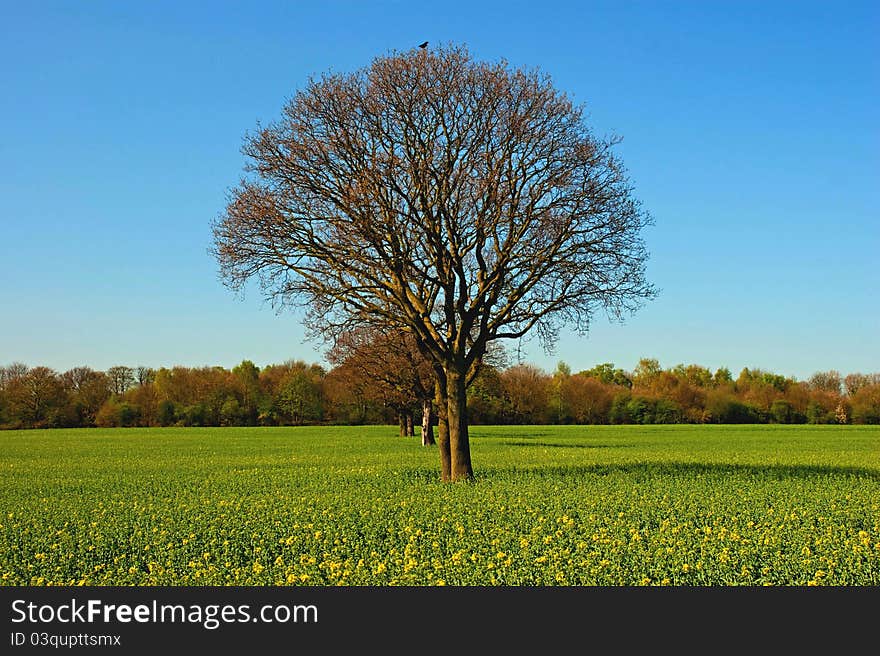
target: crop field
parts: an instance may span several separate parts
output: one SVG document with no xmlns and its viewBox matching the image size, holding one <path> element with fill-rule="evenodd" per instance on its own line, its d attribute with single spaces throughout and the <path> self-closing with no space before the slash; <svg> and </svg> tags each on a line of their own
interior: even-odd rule
<svg viewBox="0 0 880 656">
<path fill-rule="evenodd" d="M 880 586 L 880 428 L 855 426 L 472 426 L 474 483 L 440 484 L 437 448 L 422 448 L 417 439 L 396 437 L 397 427 L 100 429 L 3 432 L 0 468 L 0 575 L 3 585 L 460 585 L 600 585 L 793 585 Z"/>
</svg>

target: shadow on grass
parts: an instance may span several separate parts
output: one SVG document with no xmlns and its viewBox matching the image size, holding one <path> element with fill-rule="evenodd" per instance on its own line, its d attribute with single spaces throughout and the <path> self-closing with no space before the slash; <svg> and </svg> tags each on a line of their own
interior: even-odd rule
<svg viewBox="0 0 880 656">
<path fill-rule="evenodd" d="M 665 477 L 705 478 L 722 479 L 729 476 L 770 480 L 802 479 L 827 477 L 864 478 L 880 483 L 880 470 L 854 466 L 808 465 L 755 465 L 732 463 L 647 462 L 637 463 L 579 465 L 556 465 L 525 467 L 488 467 L 478 470 L 475 475 L 476 480 L 535 478 L 563 480 L 592 477 L 617 476 L 631 477 L 637 481 Z"/>
<path fill-rule="evenodd" d="M 505 441 L 498 443 L 507 446 L 536 447 L 561 448 L 580 449 L 625 448 L 637 446 L 634 444 L 623 444 L 619 443 L 611 444 L 594 444 L 572 443 L 572 444 L 548 442 L 539 442 L 533 441 L 520 440 L 516 441 Z"/>
</svg>

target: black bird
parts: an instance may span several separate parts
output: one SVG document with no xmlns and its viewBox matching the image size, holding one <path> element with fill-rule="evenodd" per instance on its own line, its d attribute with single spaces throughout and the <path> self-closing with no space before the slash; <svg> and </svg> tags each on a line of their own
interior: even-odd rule
<svg viewBox="0 0 880 656">
<path fill-rule="evenodd" d="M 424 49 L 427 47 L 428 43 L 428 41 L 425 41 L 418 46 L 419 48 Z"/>
</svg>

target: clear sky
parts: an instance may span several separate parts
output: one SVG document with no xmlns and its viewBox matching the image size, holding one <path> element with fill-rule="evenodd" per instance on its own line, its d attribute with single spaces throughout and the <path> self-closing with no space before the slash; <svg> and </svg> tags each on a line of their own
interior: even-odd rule
<svg viewBox="0 0 880 656">
<path fill-rule="evenodd" d="M 712 368 L 758 367 L 803 379 L 820 370 L 880 372 L 880 46 L 880 2 L 735 1 L 481 2 L 263 2 L 12 2 L 1 0 L 0 16 L 0 366 L 16 361 L 64 370 L 74 366 L 233 366 L 247 357 L 260 366 L 290 359 L 323 362 L 322 353 L 306 342 L 296 314 L 277 315 L 255 291 L 238 298 L 220 283 L 210 249 L 212 224 L 242 172 L 241 142 L 246 131 L 278 117 L 283 104 L 312 74 L 360 69 L 376 56 L 425 42 L 464 43 L 477 58 L 542 68 L 587 111 L 595 133 L 622 135 L 618 151 L 654 224 L 643 233 L 650 253 L 647 278 L 661 290 L 658 298 L 620 325 L 599 315 L 587 339 L 564 334 L 554 355 L 545 355 L 536 343 L 526 343 L 521 357 L 550 371 L 562 359 L 576 371 L 607 361 L 631 370 L 642 357 L 656 357 L 664 367 L 691 362 Z"/>
</svg>

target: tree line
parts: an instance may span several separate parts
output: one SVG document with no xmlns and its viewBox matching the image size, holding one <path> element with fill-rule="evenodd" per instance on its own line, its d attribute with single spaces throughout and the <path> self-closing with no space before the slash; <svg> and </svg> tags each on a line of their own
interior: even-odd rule
<svg viewBox="0 0 880 656">
<path fill-rule="evenodd" d="M 411 360 L 405 348 L 384 348 L 373 354 L 363 341 L 351 340 L 330 353 L 331 368 L 299 360 L 259 367 L 247 359 L 231 369 L 217 366 L 160 368 L 115 366 L 99 372 L 83 365 L 61 373 L 44 366 L 30 367 L 19 362 L 0 368 L 0 427 L 7 429 L 79 427 L 240 426 L 398 424 L 401 435 L 414 435 L 421 421 L 423 444 L 433 443 L 433 428 L 437 422 L 432 406 L 431 369 Z M 818 372 L 805 381 L 760 369 L 744 368 L 735 378 L 727 368 L 712 370 L 695 364 L 662 368 L 656 359 L 642 359 L 631 372 L 606 363 L 575 373 L 562 361 L 552 373 L 529 364 L 484 363 L 467 388 L 468 415 L 473 424 L 605 424 L 744 423 L 880 424 L 880 373 L 842 375 L 836 371 Z"/>
</svg>

